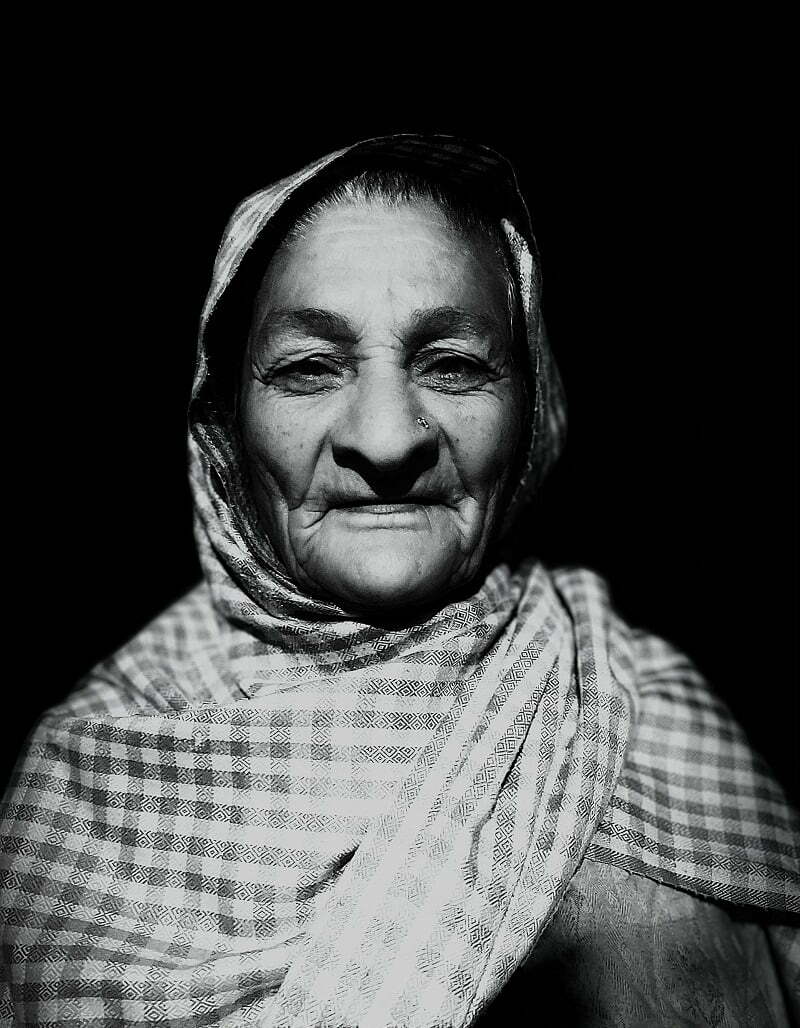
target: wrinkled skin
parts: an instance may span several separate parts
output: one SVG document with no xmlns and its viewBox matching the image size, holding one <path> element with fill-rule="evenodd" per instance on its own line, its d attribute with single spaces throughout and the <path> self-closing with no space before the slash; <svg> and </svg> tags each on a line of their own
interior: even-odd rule
<svg viewBox="0 0 800 1028">
<path fill-rule="evenodd" d="M 500 259 L 487 239 L 460 237 L 436 206 L 421 202 L 393 208 L 378 204 L 343 204 L 324 211 L 300 237 L 284 245 L 271 259 L 258 297 L 242 376 L 239 407 L 240 425 L 259 514 L 280 559 L 303 590 L 353 608 L 385 612 L 433 603 L 468 585 L 479 570 L 500 519 L 523 419 L 524 390 L 512 360 L 506 283 Z"/>
</svg>

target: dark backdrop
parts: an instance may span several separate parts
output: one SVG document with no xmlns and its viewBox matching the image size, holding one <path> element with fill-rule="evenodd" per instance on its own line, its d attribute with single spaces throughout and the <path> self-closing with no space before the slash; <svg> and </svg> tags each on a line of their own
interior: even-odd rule
<svg viewBox="0 0 800 1028">
<path fill-rule="evenodd" d="M 198 316 L 220 232 L 238 199 L 320 154 L 366 134 L 427 129 L 471 135 L 499 148 L 515 163 L 533 218 L 545 265 L 544 310 L 571 404 L 567 452 L 547 488 L 531 541 L 549 559 L 587 564 L 606 575 L 626 618 L 666 636 L 688 652 L 721 692 L 783 781 L 797 794 L 796 602 L 793 282 L 793 162 L 781 109 L 767 97 L 704 86 L 599 94 L 591 82 L 572 100 L 558 88 L 532 102 L 513 91 L 460 104 L 427 94 L 386 103 L 365 84 L 332 99 L 324 94 L 243 109 L 234 94 L 212 109 L 182 88 L 167 94 L 137 81 L 106 96 L 102 85 L 51 92 L 46 106 L 17 124 L 12 166 L 18 175 L 7 214 L 7 246 L 17 271 L 10 306 L 20 313 L 7 344 L 6 398 L 12 411 L 6 480 L 11 516 L 7 536 L 9 698 L 4 771 L 9 769 L 35 717 L 198 578 L 184 463 L 184 420 Z"/>
</svg>

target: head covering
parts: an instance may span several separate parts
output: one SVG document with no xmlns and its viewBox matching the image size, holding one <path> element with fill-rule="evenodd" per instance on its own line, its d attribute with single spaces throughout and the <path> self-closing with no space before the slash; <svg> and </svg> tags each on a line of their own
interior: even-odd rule
<svg viewBox="0 0 800 1028">
<path fill-rule="evenodd" d="M 502 532 L 507 534 L 561 452 L 566 428 L 566 410 L 562 387 L 546 334 L 541 311 L 541 276 L 539 258 L 527 211 L 510 164 L 490 148 L 445 136 L 402 135 L 366 140 L 330 154 L 297 173 L 253 194 L 239 205 L 228 223 L 216 258 L 211 285 L 202 311 L 195 376 L 189 414 L 194 498 L 203 523 L 198 530 L 207 534 L 221 518 L 230 520 L 231 530 L 257 565 L 264 566 L 285 589 L 282 610 L 291 597 L 306 609 L 293 583 L 286 577 L 259 523 L 242 473 L 243 459 L 232 411 L 233 382 L 244 347 L 254 295 L 272 251 L 295 219 L 304 213 L 333 182 L 374 166 L 391 164 L 457 189 L 468 203 L 471 199 L 484 210 L 493 213 L 506 238 L 525 319 L 525 332 L 533 392 L 529 432 L 518 482 L 505 516 Z M 260 605 L 268 602 L 263 590 L 243 576 L 239 583 L 249 592 L 256 588 Z M 207 496 L 214 500 L 214 512 L 208 510 Z M 335 614 L 334 604 L 326 605 L 326 613 Z"/>
<path fill-rule="evenodd" d="M 491 151 L 440 138 L 402 137 L 363 143 L 328 156 L 244 202 L 226 230 L 204 314 L 190 420 L 190 459 L 204 582 L 97 669 L 62 707 L 47 714 L 33 735 L 7 800 L 0 835 L 7 875 L 2 904 L 9 1001 L 24 1024 L 161 1022 L 173 1025 L 468 1025 L 474 1022 L 537 943 L 585 855 L 716 899 L 782 911 L 800 910 L 795 825 L 777 786 L 753 757 L 741 733 L 686 660 L 661 642 L 632 631 L 614 614 L 603 583 L 588 571 L 548 571 L 534 559 L 493 569 L 472 595 L 447 604 L 420 623 L 393 630 L 359 622 L 335 605 L 303 595 L 276 563 L 250 516 L 226 399 L 225 347 L 231 345 L 237 279 L 272 246 L 293 201 L 303 209 L 324 185 L 324 176 L 379 154 L 443 169 L 494 196 L 515 250 L 536 383 L 536 407 L 521 493 L 536 487 L 559 447 L 564 412 L 539 313 L 539 277 L 532 236 L 508 166 Z"/>
</svg>

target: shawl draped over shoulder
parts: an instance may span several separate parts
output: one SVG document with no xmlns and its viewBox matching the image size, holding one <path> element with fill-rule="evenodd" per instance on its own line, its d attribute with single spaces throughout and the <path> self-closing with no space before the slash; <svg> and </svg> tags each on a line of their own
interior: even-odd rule
<svg viewBox="0 0 800 1028">
<path fill-rule="evenodd" d="M 724 906 L 754 912 L 767 923 L 787 998 L 798 988 L 800 872 L 796 815 L 726 709 L 686 659 L 663 641 L 627 627 L 614 613 L 603 581 L 584 570 L 548 570 L 536 559 L 495 567 L 474 591 L 414 625 L 390 629 L 357 621 L 337 606 L 300 593 L 257 526 L 231 416 L 231 384 L 258 275 L 286 225 L 335 174 L 376 161 L 405 162 L 487 196 L 505 231 L 525 312 L 534 393 L 528 456 L 504 526 L 520 532 L 527 504 L 559 450 L 565 423 L 560 384 L 540 316 L 540 268 L 529 220 L 509 165 L 491 150 L 444 137 L 395 136 L 354 144 L 247 198 L 227 225 L 203 314 L 190 413 L 190 471 L 204 581 L 90 674 L 75 694 L 42 718 L 23 753 L 2 808 L 2 939 L 7 1023 L 66 1025 L 462 1026 L 474 1023 L 543 943 L 577 874 L 588 862 Z"/>
</svg>

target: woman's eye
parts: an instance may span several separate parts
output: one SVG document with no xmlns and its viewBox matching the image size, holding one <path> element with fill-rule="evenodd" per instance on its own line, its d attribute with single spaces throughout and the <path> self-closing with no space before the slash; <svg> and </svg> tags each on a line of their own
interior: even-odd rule
<svg viewBox="0 0 800 1028">
<path fill-rule="evenodd" d="M 294 391 L 312 391 L 322 388 L 327 388 L 337 381 L 341 371 L 333 364 L 320 359 L 311 357 L 293 362 L 279 369 L 274 376 L 281 384 Z"/>
<path fill-rule="evenodd" d="M 292 364 L 289 369 L 292 373 L 310 376 L 317 376 L 335 373 L 335 369 L 331 366 L 320 360 L 315 358 L 307 358 Z"/>
<path fill-rule="evenodd" d="M 464 389 L 473 388 L 485 382 L 487 378 L 487 372 L 483 365 L 472 359 L 455 355 L 448 355 L 424 362 L 421 369 L 423 376 L 439 388 L 452 389 Z"/>
</svg>

